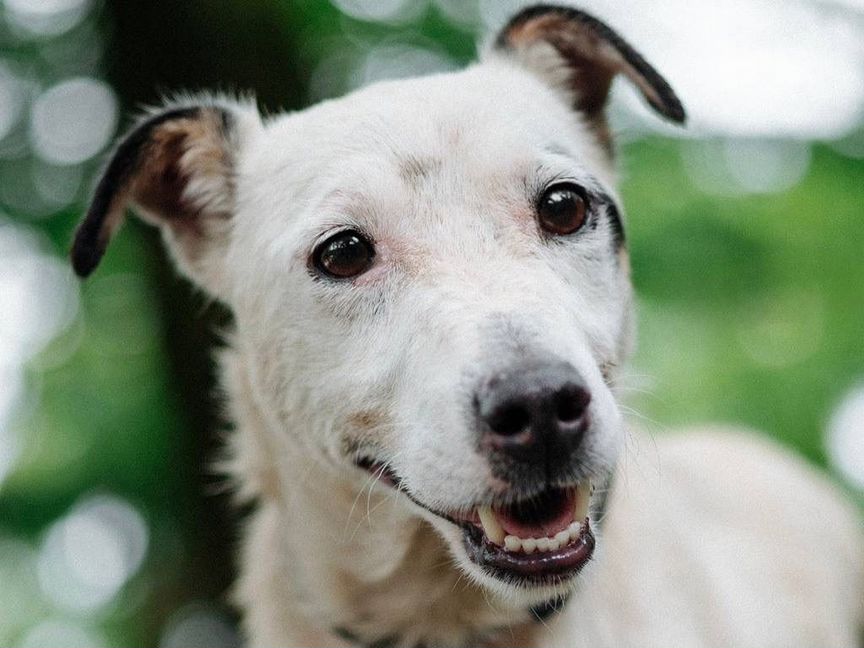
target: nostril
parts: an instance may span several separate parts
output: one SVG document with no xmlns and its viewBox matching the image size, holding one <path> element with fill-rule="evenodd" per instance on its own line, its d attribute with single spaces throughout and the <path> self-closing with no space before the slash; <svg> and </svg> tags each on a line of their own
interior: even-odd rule
<svg viewBox="0 0 864 648">
<path fill-rule="evenodd" d="M 579 419 L 581 415 L 581 411 L 573 400 L 565 396 L 558 396 L 555 414 L 558 421 L 565 423 L 573 422 Z"/>
<path fill-rule="evenodd" d="M 555 416 L 558 421 L 565 424 L 577 422 L 582 418 L 590 401 L 590 393 L 579 387 L 574 386 L 570 388 L 566 388 L 562 390 L 556 395 L 555 402 Z"/>
<path fill-rule="evenodd" d="M 514 436 L 518 434 L 529 427 L 531 420 L 530 413 L 523 407 L 517 404 L 500 407 L 489 419 L 488 423 L 492 431 L 499 436 Z"/>
</svg>

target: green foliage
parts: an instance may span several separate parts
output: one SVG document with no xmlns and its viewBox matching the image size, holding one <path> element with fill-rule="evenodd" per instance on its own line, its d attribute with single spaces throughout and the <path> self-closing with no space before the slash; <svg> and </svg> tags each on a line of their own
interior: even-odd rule
<svg viewBox="0 0 864 648">
<path fill-rule="evenodd" d="M 641 343 L 635 362 L 637 372 L 649 375 L 648 392 L 633 397 L 634 407 L 662 428 L 676 424 L 709 421 L 739 422 L 759 428 L 823 463 L 822 434 L 831 411 L 845 391 L 861 380 L 864 357 L 861 324 L 864 320 L 864 266 L 859 262 L 864 246 L 862 162 L 843 158 L 824 146 L 816 146 L 811 168 L 801 183 L 783 194 L 769 196 L 707 197 L 688 182 L 676 142 L 653 140 L 630 146 L 624 153 L 629 172 L 622 189 L 630 212 L 629 229 L 634 279 L 641 301 Z"/>
</svg>

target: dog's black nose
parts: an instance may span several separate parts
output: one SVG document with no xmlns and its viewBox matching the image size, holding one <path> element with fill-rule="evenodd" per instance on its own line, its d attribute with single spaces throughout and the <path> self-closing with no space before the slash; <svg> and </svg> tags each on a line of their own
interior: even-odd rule
<svg viewBox="0 0 864 648">
<path fill-rule="evenodd" d="M 572 365 L 562 362 L 513 366 L 509 371 L 496 374 L 485 381 L 477 392 L 475 403 L 482 430 L 481 444 L 491 451 L 503 453 L 513 460 L 529 462 L 548 462 L 550 452 L 570 455 L 578 446 L 589 424 L 588 407 L 591 397 L 584 380 Z"/>
</svg>

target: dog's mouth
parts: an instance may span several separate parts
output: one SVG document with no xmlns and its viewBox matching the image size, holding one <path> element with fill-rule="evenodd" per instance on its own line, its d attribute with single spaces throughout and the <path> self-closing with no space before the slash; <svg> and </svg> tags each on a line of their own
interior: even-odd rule
<svg viewBox="0 0 864 648">
<path fill-rule="evenodd" d="M 549 488 L 529 498 L 505 505 L 480 505 L 467 512 L 451 513 L 431 509 L 402 489 L 398 475 L 385 465 L 376 461 L 361 459 L 357 463 L 385 484 L 401 490 L 414 502 L 428 511 L 460 527 L 463 532 L 463 542 L 469 559 L 496 578 L 518 585 L 543 585 L 558 584 L 577 575 L 593 555 L 595 540 L 589 521 L 589 506 L 592 488 L 588 481 L 566 488 Z"/>
<path fill-rule="evenodd" d="M 575 576 L 591 558 L 596 543 L 587 517 L 591 488 L 589 483 L 585 482 L 577 486 L 565 489 L 549 489 L 530 499 L 503 507 L 481 506 L 475 511 L 480 524 L 473 522 L 463 528 L 465 546 L 471 559 L 500 578 L 511 581 L 515 580 L 537 584 L 547 584 Z"/>
</svg>

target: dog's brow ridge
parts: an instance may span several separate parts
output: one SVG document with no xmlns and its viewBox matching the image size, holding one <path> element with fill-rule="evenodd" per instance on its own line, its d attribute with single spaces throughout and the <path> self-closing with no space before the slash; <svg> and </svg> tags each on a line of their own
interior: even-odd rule
<svg viewBox="0 0 864 648">
<path fill-rule="evenodd" d="M 417 184 L 424 180 L 432 173 L 438 170 L 442 166 L 442 162 L 439 158 L 433 157 L 429 157 L 407 156 L 400 160 L 399 167 L 399 175 L 405 182 L 412 186 Z"/>
</svg>

